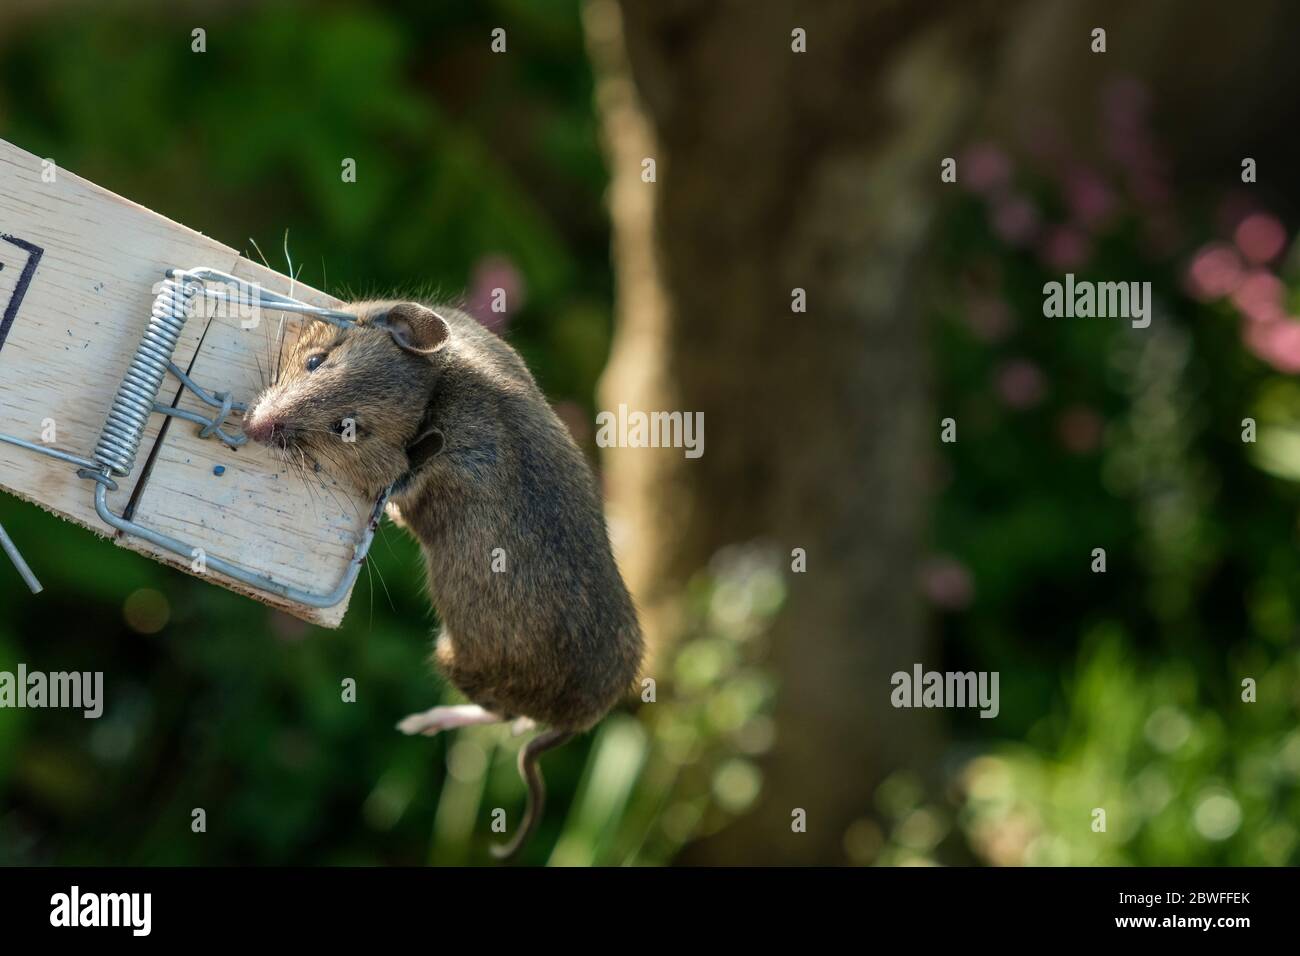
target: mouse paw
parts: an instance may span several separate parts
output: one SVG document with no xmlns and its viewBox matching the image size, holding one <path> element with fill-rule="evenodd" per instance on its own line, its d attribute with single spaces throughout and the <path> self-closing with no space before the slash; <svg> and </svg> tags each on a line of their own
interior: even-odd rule
<svg viewBox="0 0 1300 956">
<path fill-rule="evenodd" d="M 398 526 L 405 528 L 406 524 L 397 505 L 394 502 L 390 501 L 385 504 L 385 512 L 391 521 Z"/>
<path fill-rule="evenodd" d="M 396 729 L 407 735 L 421 734 L 427 736 L 433 736 L 444 730 L 468 726 L 488 724 L 500 722 L 502 718 L 476 705 L 435 706 L 429 710 L 407 716 L 396 725 Z"/>
<path fill-rule="evenodd" d="M 511 723 L 510 731 L 511 735 L 516 737 L 529 732 L 537 727 L 536 723 L 532 718 L 524 717 L 519 717 Z"/>
</svg>

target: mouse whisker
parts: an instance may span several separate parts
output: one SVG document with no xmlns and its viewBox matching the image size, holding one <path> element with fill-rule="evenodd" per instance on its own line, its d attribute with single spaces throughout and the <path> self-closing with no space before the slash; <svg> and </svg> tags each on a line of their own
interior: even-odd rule
<svg viewBox="0 0 1300 956">
<path fill-rule="evenodd" d="M 368 608 L 368 629 L 373 630 L 374 594 L 374 583 L 372 566 L 372 562 L 368 560 L 364 562 L 367 571 L 369 607 Z"/>
<path fill-rule="evenodd" d="M 300 464 L 300 475 L 304 488 L 312 500 L 314 509 L 316 513 L 317 519 L 319 516 L 319 498 L 315 492 L 311 487 L 306 465 L 306 453 L 299 448 Z"/>
<path fill-rule="evenodd" d="M 285 315 L 281 314 L 278 333 L 279 348 L 274 381 L 278 385 L 283 369 L 283 365 L 286 323 Z"/>
<path fill-rule="evenodd" d="M 368 558 L 366 562 L 368 568 L 373 566 L 374 573 L 378 578 L 383 589 L 391 610 L 396 614 L 396 608 L 389 590 L 381 570 L 376 563 Z"/>
<path fill-rule="evenodd" d="M 349 509 L 344 507 L 343 503 L 330 485 L 325 482 L 324 477 L 330 478 L 331 482 L 337 483 L 335 477 L 319 460 L 312 456 L 314 464 L 318 467 L 315 472 L 319 487 L 329 495 L 340 512 L 346 513 Z M 359 506 L 354 501 L 350 503 L 353 514 L 358 518 L 362 516 Z M 339 464 L 337 461 L 332 463 Z"/>
<path fill-rule="evenodd" d="M 254 352 L 253 357 L 256 367 L 261 390 L 264 391 L 267 387 L 266 373 L 262 365 L 261 357 L 258 353 Z"/>
<path fill-rule="evenodd" d="M 338 484 L 339 478 L 326 464 L 333 465 L 346 474 L 349 467 L 355 468 L 357 464 L 356 456 L 351 462 L 345 461 L 336 456 L 341 453 L 328 444 L 314 450 L 312 457 L 314 464 L 318 466 L 316 473 L 320 476 L 328 477 L 332 483 Z M 346 512 L 350 510 L 356 518 L 363 518 L 363 510 L 355 500 L 349 500 L 349 507 L 344 507 L 332 488 L 320 477 L 320 485 L 334 500 L 340 511 Z"/>
</svg>

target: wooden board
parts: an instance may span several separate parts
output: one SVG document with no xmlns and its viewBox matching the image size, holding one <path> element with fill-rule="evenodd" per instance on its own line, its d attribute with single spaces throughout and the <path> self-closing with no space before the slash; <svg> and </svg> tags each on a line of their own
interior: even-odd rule
<svg viewBox="0 0 1300 956">
<path fill-rule="evenodd" d="M 117 388 L 139 344 L 159 282 L 167 268 L 210 266 L 317 305 L 338 306 L 333 298 L 247 260 L 234 249 L 177 224 L 58 168 L 51 179 L 41 159 L 0 140 L 0 317 L 0 431 L 38 444 L 51 421 L 56 435 L 51 447 L 90 458 Z M 372 507 L 341 486 L 310 487 L 295 477 L 267 450 L 250 444 L 236 450 L 197 435 L 198 425 L 154 415 L 138 452 L 133 472 L 108 499 L 120 515 L 134 496 L 133 521 L 299 588 L 327 592 L 341 579 Z M 251 401 L 260 387 L 270 341 L 283 314 L 264 310 L 259 328 L 243 329 L 237 316 L 194 315 L 187 324 L 173 360 L 209 392 L 233 390 L 236 400 Z M 113 534 L 94 511 L 92 483 L 75 476 L 75 466 L 0 442 L 0 487 L 99 533 Z M 318 611 L 251 589 L 211 570 L 202 576 L 321 625 L 338 626 L 349 599 Z M 190 563 L 132 536 L 115 535 L 119 544 L 189 571 Z M 210 415 L 210 409 L 185 390 L 179 407 Z M 168 376 L 158 399 L 169 403 L 177 397 L 179 383 Z M 295 335 L 298 322 L 289 316 L 286 332 Z"/>
</svg>

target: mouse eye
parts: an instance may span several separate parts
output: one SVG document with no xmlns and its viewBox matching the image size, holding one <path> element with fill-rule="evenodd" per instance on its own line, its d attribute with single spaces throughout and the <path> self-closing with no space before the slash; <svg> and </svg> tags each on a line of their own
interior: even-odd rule
<svg viewBox="0 0 1300 956">
<path fill-rule="evenodd" d="M 324 361 L 327 357 L 326 353 L 321 352 L 308 356 L 304 363 L 305 369 L 309 372 L 315 371 Z"/>
</svg>

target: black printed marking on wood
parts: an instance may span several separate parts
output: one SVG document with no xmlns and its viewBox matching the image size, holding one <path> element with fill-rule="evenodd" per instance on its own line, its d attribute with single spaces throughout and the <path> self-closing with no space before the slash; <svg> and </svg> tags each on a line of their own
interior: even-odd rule
<svg viewBox="0 0 1300 956">
<path fill-rule="evenodd" d="M 0 239 L 8 242 L 28 252 L 28 260 L 19 278 L 3 315 L 0 319 L 0 348 L 2 348 L 44 251 L 42 248 L 24 240 L 10 235 L 0 234 Z"/>
</svg>

